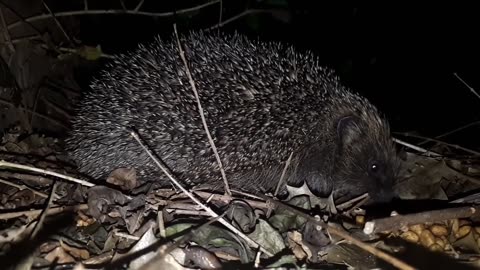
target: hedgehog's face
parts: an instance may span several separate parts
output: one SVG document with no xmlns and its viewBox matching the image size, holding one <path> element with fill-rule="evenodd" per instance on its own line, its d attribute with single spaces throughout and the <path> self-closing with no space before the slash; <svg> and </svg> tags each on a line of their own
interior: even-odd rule
<svg viewBox="0 0 480 270">
<path fill-rule="evenodd" d="M 360 119 L 356 117 L 346 117 L 341 119 L 338 123 L 336 131 L 338 138 L 333 155 L 333 166 L 327 178 L 330 179 L 334 197 L 340 201 L 344 201 L 363 194 L 368 193 L 371 200 L 375 202 L 383 202 L 390 201 L 394 196 L 393 188 L 397 169 L 395 153 L 395 149 L 388 133 L 381 129 L 372 129 L 372 126 L 368 126 Z M 314 186 L 314 183 L 310 183 L 309 186 Z"/>
</svg>

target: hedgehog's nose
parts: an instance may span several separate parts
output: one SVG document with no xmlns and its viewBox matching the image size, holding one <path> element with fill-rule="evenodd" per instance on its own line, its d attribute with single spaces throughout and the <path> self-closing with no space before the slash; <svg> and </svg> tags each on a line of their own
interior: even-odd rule
<svg viewBox="0 0 480 270">
<path fill-rule="evenodd" d="M 395 196 L 394 192 L 390 189 L 379 189 L 373 194 L 369 194 L 373 201 L 377 202 L 378 203 L 385 203 L 389 202 L 393 200 Z"/>
</svg>

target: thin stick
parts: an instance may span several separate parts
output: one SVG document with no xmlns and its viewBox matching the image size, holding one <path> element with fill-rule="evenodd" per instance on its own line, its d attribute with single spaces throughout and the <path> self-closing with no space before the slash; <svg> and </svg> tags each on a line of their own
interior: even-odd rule
<svg viewBox="0 0 480 270">
<path fill-rule="evenodd" d="M 426 211 L 418 213 L 403 215 L 398 215 L 379 219 L 366 222 L 364 229 L 364 234 L 370 234 L 398 229 L 409 225 L 418 224 L 427 222 L 431 222 L 447 220 L 459 218 L 468 218 L 474 216 L 478 216 L 480 212 L 480 206 L 475 207 L 461 207 L 442 209 L 438 210 Z"/>
<path fill-rule="evenodd" d="M 353 205 L 357 202 L 363 203 L 364 200 L 369 196 L 368 193 L 363 193 L 365 194 L 356 197 L 337 206 L 336 208 L 340 210 L 343 210 Z M 358 207 L 358 204 L 357 205 Z"/>
<path fill-rule="evenodd" d="M 247 15 L 256 13 L 269 12 L 268 10 L 254 9 L 250 9 L 242 12 L 222 22 L 208 28 L 207 27 L 207 31 L 222 27 L 229 23 L 230 23 L 243 17 Z"/>
<path fill-rule="evenodd" d="M 2 179 L 0 179 L 0 183 L 2 183 L 7 185 L 12 186 L 20 190 L 24 190 L 27 189 L 32 191 L 35 195 L 45 198 L 49 197 L 48 196 L 47 194 L 37 191 L 25 185 L 18 185 Z"/>
<path fill-rule="evenodd" d="M 154 17 L 165 17 L 172 16 L 176 14 L 188 13 L 194 11 L 210 6 L 219 2 L 219 0 L 215 0 L 193 7 L 180 10 L 173 12 L 166 12 L 162 13 L 146 12 L 131 10 L 116 9 L 106 10 L 81 10 L 60 12 L 56 13 L 56 17 L 74 16 L 81 15 L 109 14 L 118 14 L 122 15 L 126 14 L 133 15 L 145 16 Z M 42 15 L 37 15 L 12 23 L 7 26 L 7 29 L 11 29 L 20 25 L 24 22 L 32 22 L 36 21 L 50 18 L 52 14 L 40 14 Z"/>
<path fill-rule="evenodd" d="M 38 117 L 42 118 L 51 122 L 52 123 L 65 128 L 68 129 L 68 127 L 63 124 L 59 121 L 52 118 L 31 110 L 26 108 L 23 108 L 24 111 L 31 113 Z M 15 105 L 12 103 L 11 102 L 0 99 L 0 103 L 8 105 L 15 108 Z"/>
<path fill-rule="evenodd" d="M 181 209 L 171 209 L 174 213 L 180 215 L 197 216 L 210 216 L 210 214 L 204 211 L 189 210 Z"/>
<path fill-rule="evenodd" d="M 38 210 L 21 211 L 17 212 L 3 213 L 0 214 L 0 220 L 6 220 L 19 217 L 24 215 L 31 218 L 37 216 L 41 214 L 43 210 L 41 209 L 40 209 Z M 53 208 L 49 208 L 47 212 L 49 216 L 50 215 L 51 215 L 68 211 L 88 210 L 88 205 L 86 204 L 79 204 L 81 205 L 73 206 L 65 206 Z"/>
<path fill-rule="evenodd" d="M 183 187 L 168 171 L 143 143 L 138 136 L 133 130 L 131 134 L 135 139 L 153 160 L 157 165 L 166 175 L 171 181 L 177 187 L 198 205 L 208 212 L 211 216 L 216 218 L 220 216 L 210 208 L 203 204 L 194 196 Z M 257 243 L 244 234 L 231 224 L 223 218 L 220 218 L 219 221 L 221 223 L 234 232 L 246 241 L 250 245 L 255 248 L 259 248 L 266 254 L 270 256 L 274 256 L 270 252 L 266 250 Z"/>
<path fill-rule="evenodd" d="M 56 24 L 62 32 L 72 47 L 74 46 L 74 44 L 71 39 L 70 37 L 65 30 L 58 20 L 54 13 L 51 10 L 45 2 L 46 1 L 42 1 L 42 2 L 44 6 L 50 14 L 51 16 L 54 20 Z"/>
<path fill-rule="evenodd" d="M 59 173 L 48 171 L 49 170 L 39 169 L 34 167 L 23 165 L 13 163 L 2 160 L 0 160 L 0 168 L 3 167 L 16 168 L 40 173 L 54 176 L 73 182 L 86 186 L 91 187 L 95 186 L 95 184 L 79 179 L 64 175 L 63 175 Z"/>
<path fill-rule="evenodd" d="M 213 195 L 212 199 L 218 201 L 222 201 L 226 203 L 229 203 L 233 197 L 229 197 L 224 195 L 216 194 L 208 192 L 200 191 L 193 191 L 193 193 L 194 193 L 200 197 L 205 199 Z M 257 201 L 246 199 L 242 199 L 250 205 L 255 208 L 267 209 L 268 207 L 266 203 L 262 201 Z"/>
<path fill-rule="evenodd" d="M 219 24 L 218 22 L 219 26 L 222 22 L 223 6 L 223 2 L 224 1 L 220 0 L 219 15 Z"/>
<path fill-rule="evenodd" d="M 55 49 L 57 49 L 62 52 L 66 52 L 75 54 L 79 54 L 78 51 L 80 50 L 76 49 L 69 48 L 63 47 L 58 47 Z M 104 58 L 113 59 L 115 58 L 115 56 L 103 53 L 102 52 L 99 56 Z M 41 47 L 45 49 L 49 49 L 50 48 L 46 45 L 41 45 Z"/>
<path fill-rule="evenodd" d="M 458 73 L 453 73 L 455 77 L 463 83 L 475 96 L 480 99 L 480 94 L 477 93 L 474 88 L 473 88 L 469 85 L 461 78 L 456 74 Z"/>
<path fill-rule="evenodd" d="M 166 232 L 165 225 L 164 221 L 163 212 L 162 210 L 158 210 L 157 213 L 157 222 L 159 230 L 160 236 L 163 238 L 167 237 L 166 236 Z"/>
<path fill-rule="evenodd" d="M 431 151 L 425 149 L 414 145 L 403 141 L 395 138 L 392 139 L 395 141 L 395 142 L 410 148 L 423 153 L 429 156 L 436 157 L 440 157 L 441 155 L 435 152 Z"/>
<path fill-rule="evenodd" d="M 273 199 L 268 199 L 272 204 L 278 207 L 283 208 L 307 219 L 313 223 L 325 229 L 330 233 L 338 236 L 366 251 L 382 259 L 400 269 L 405 270 L 414 270 L 415 268 L 383 251 L 376 248 L 372 245 L 367 244 L 355 238 L 343 229 L 334 227 L 312 217 L 290 206 Z"/>
<path fill-rule="evenodd" d="M 53 185 L 50 195 L 50 197 L 45 208 L 43 212 L 40 216 L 38 221 L 31 234 L 30 239 L 34 239 L 41 228 L 42 228 L 44 220 L 48 214 L 48 210 L 49 210 L 54 198 L 55 198 L 56 194 L 57 183 L 56 181 Z"/>
<path fill-rule="evenodd" d="M 462 126 L 453 130 L 446 132 L 440 135 L 434 137 L 435 139 L 439 139 L 443 137 L 447 136 L 462 130 L 470 127 L 475 125 L 479 125 L 480 123 L 480 121 L 476 121 Z M 423 144 L 425 142 L 423 142 L 419 144 Z"/>
<path fill-rule="evenodd" d="M 144 2 L 144 0 L 140 0 L 138 4 L 134 10 L 136 12 L 138 12 L 142 6 Z"/>
<path fill-rule="evenodd" d="M 184 63 L 186 72 L 191 86 L 193 91 L 194 92 L 202 122 L 210 144 L 217 160 L 225 186 L 225 191 L 228 196 L 232 196 L 229 185 L 221 160 L 214 143 L 208 128 L 204 114 L 197 90 L 188 66 L 178 35 L 177 31 L 176 24 L 174 24 L 174 30 L 180 55 Z"/>
<path fill-rule="evenodd" d="M 398 133 L 396 134 L 401 134 L 408 137 L 414 137 L 430 141 L 445 145 L 460 150 L 462 150 L 471 154 L 475 155 L 480 156 L 480 152 L 475 151 L 458 145 L 454 144 L 447 143 L 439 140 L 426 137 L 418 135 L 416 135 L 405 133 Z"/>
<path fill-rule="evenodd" d="M 276 197 L 279 191 L 281 186 L 283 185 L 284 179 L 287 169 L 289 166 L 291 162 L 291 160 L 293 156 L 293 150 L 287 160 L 285 165 L 278 183 L 274 194 L 274 197 Z"/>
<path fill-rule="evenodd" d="M 120 237 L 127 239 L 136 241 L 140 239 L 140 237 L 132 235 L 125 233 L 119 232 L 115 232 L 114 235 Z"/>
<path fill-rule="evenodd" d="M 4 31 L 5 42 L 8 44 L 8 48 L 12 51 L 10 52 L 15 52 L 15 48 L 12 43 L 11 41 L 11 37 L 9 33 L 8 29 L 6 26 L 6 21 L 5 21 L 2 8 L 0 8 L 0 19 L 1 17 L 2 24 Z"/>
<path fill-rule="evenodd" d="M 20 20 L 16 22 L 19 26 L 22 23 L 24 23 L 31 27 L 39 36 L 43 36 L 41 31 L 35 27 L 35 26 L 25 19 L 14 9 L 8 5 L 3 1 L 0 1 L 0 5 L 2 5 L 8 9 L 17 16 Z M 10 25 L 9 25 L 5 28 L 11 30 Z"/>
</svg>

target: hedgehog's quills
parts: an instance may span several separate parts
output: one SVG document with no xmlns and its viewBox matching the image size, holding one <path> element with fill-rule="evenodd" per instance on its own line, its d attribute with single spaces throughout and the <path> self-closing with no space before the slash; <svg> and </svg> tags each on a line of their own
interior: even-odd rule
<svg viewBox="0 0 480 270">
<path fill-rule="evenodd" d="M 373 199 L 384 201 L 393 197 L 392 187 L 396 177 L 397 159 L 387 122 L 382 118 L 376 108 L 364 98 L 347 90 L 331 72 L 319 66 L 313 54 L 296 52 L 293 48 L 274 42 L 269 43 L 252 40 L 237 34 L 221 36 L 196 32 L 180 38 L 201 100 L 208 126 L 223 163 L 231 187 L 251 191 L 273 191 L 281 175 L 285 162 L 293 150 L 294 155 L 286 177 L 288 184 L 298 186 L 305 181 L 314 194 L 325 197 L 332 192 L 335 198 L 349 198 L 368 192 Z M 174 39 L 168 41 L 156 39 L 152 44 L 139 46 L 136 51 L 118 57 L 93 82 L 89 91 L 79 105 L 67 143 L 67 149 L 78 165 L 81 171 L 95 178 L 105 179 L 112 170 L 121 167 L 135 167 L 141 181 L 160 181 L 169 187 L 169 181 L 150 158 L 130 136 L 128 128 L 134 127 L 153 150 L 184 184 L 207 183 L 223 188 L 221 174 L 202 125 L 194 95 L 189 83 Z"/>
</svg>

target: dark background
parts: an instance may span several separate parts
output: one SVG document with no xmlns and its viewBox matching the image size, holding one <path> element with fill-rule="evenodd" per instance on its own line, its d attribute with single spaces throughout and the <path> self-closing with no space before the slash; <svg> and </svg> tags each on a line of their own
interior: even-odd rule
<svg viewBox="0 0 480 270">
<path fill-rule="evenodd" d="M 479 66 L 479 45 L 478 40 L 479 21 L 478 10 L 472 6 L 434 5 L 423 7 L 410 5 L 396 6 L 371 6 L 327 5 L 317 1 L 223 1 L 223 21 L 248 10 L 261 10 L 265 12 L 253 12 L 223 26 L 219 30 L 228 32 L 235 31 L 263 39 L 288 42 L 300 49 L 311 50 L 319 56 L 321 63 L 334 69 L 347 85 L 366 96 L 382 110 L 391 121 L 392 129 L 397 132 L 417 132 L 424 136 L 433 137 L 480 119 L 480 100 L 453 74 L 456 73 L 480 94 Z M 220 7 L 217 3 L 191 13 L 159 18 L 145 16 L 123 15 L 79 16 L 80 28 L 78 38 L 85 44 L 95 46 L 100 44 L 105 53 L 119 53 L 134 49 L 139 42 L 150 42 L 155 34 L 169 39 L 173 29 L 172 23 L 176 23 L 180 32 L 195 29 L 206 29 L 218 23 Z M 179 10 L 201 4 L 208 1 L 146 1 L 141 10 L 153 12 L 165 12 Z M 477 125 L 441 139 L 453 143 L 461 144 L 466 147 L 477 148 L 480 135 L 480 127 Z M 86 85 L 102 65 L 101 61 L 94 64 L 92 69 L 78 71 L 77 77 Z M 112 1 L 90 3 L 90 8 L 112 8 Z M 139 1 L 125 1 L 126 8 L 133 8 Z M 68 10 L 74 7 L 64 6 Z"/>
</svg>

